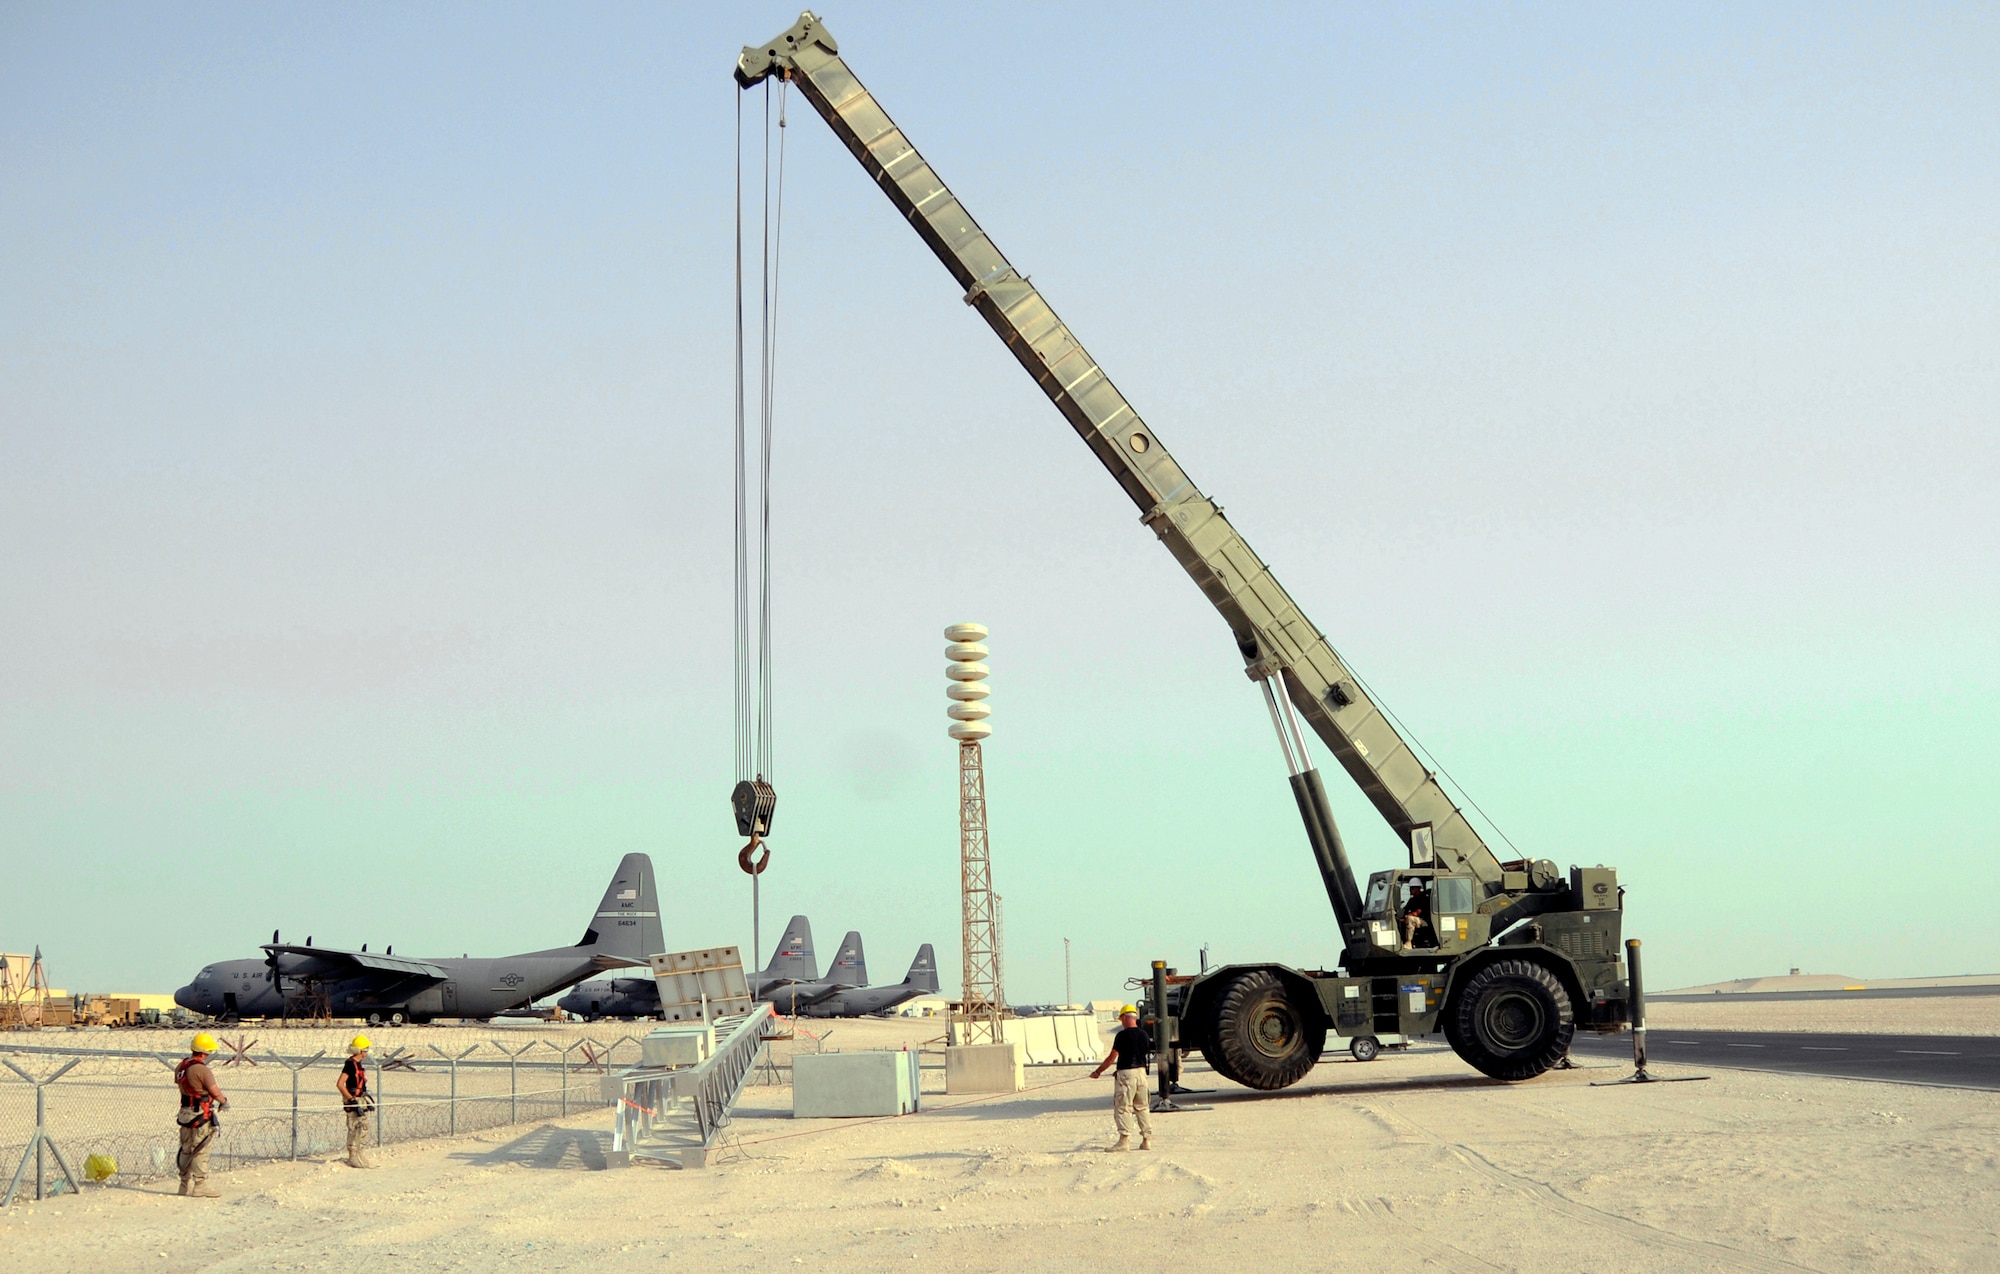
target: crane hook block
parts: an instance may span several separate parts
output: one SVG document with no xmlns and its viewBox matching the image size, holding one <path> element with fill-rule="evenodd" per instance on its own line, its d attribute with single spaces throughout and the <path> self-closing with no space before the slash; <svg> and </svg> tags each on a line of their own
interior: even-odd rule
<svg viewBox="0 0 2000 1274">
<path fill-rule="evenodd" d="M 771 785 L 760 777 L 754 780 L 741 780 L 733 790 L 731 802 L 739 835 L 760 839 L 769 834 L 774 813 L 775 793 Z"/>
<path fill-rule="evenodd" d="M 738 860 L 741 870 L 754 877 L 763 873 L 768 866 L 771 854 L 768 844 L 754 834 L 747 844 L 739 851 Z M 753 861 L 752 854 L 761 848 L 762 855 Z"/>
</svg>

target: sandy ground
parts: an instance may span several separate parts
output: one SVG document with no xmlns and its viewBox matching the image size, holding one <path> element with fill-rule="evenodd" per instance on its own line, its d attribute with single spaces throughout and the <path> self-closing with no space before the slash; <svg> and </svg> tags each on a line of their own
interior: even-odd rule
<svg viewBox="0 0 2000 1274">
<path fill-rule="evenodd" d="M 644 1167 L 600 1172 L 607 1115 L 392 1147 L 369 1173 L 326 1163 L 269 1163 L 219 1176 L 222 1201 L 182 1200 L 155 1187 L 98 1189 L 0 1213 L 0 1268 L 81 1270 L 460 1269 L 750 1268 L 1064 1270 L 1165 1262 L 1193 1270 L 1352 1268 L 1625 1271 L 1694 1270 L 1989 1270 L 2000 1266 L 1992 1217 L 2000 1214 L 2000 1095 L 1736 1072 L 1701 1083 L 1591 1089 L 1618 1069 L 1564 1071 L 1521 1086 L 1484 1081 L 1442 1049 L 1424 1048 L 1366 1064 L 1330 1059 L 1305 1084 L 1278 1096 L 1255 1096 L 1191 1070 L 1212 1110 L 1160 1117 L 1156 1150 L 1108 1156 L 1108 1080 L 1089 1081 L 1081 1067 L 1030 1071 L 1032 1092 L 978 1100 L 935 1096 L 925 1114 L 883 1121 L 792 1121 L 786 1087 L 749 1089 L 723 1162 L 703 1172 Z M 826 1045 L 860 1047 L 910 1038 L 903 1023 L 839 1025 Z"/>
<path fill-rule="evenodd" d="M 1648 1027 L 1756 1031 L 1957 1035 L 2000 1035 L 2000 995 L 1924 998 L 1894 998 L 1832 1002 L 1767 1001 L 1743 1003 L 1649 1002 L 1647 1010 Z"/>
</svg>

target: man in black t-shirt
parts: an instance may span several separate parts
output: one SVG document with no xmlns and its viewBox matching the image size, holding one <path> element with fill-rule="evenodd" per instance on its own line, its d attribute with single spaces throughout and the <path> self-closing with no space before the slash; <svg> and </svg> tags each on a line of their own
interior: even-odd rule
<svg viewBox="0 0 2000 1274">
<path fill-rule="evenodd" d="M 1139 1149 L 1150 1150 L 1151 1125 L 1149 1115 L 1150 1098 L 1146 1075 L 1147 1058 L 1153 1046 L 1150 1036 L 1140 1024 L 1136 1006 L 1125 1005 L 1120 1012 L 1120 1029 L 1115 1036 L 1110 1053 L 1090 1074 L 1097 1079 L 1107 1068 L 1116 1067 L 1113 1106 L 1114 1122 L 1118 1137 L 1110 1151 L 1130 1150 L 1130 1132 L 1135 1119 L 1141 1139 Z"/>
</svg>

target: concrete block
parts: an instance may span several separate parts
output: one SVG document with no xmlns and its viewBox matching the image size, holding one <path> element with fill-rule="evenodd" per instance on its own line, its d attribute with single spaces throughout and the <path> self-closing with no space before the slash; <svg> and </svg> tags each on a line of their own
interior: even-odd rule
<svg viewBox="0 0 2000 1274">
<path fill-rule="evenodd" d="M 1025 1087 L 1023 1049 L 1019 1043 L 1008 1043 L 946 1047 L 946 1091 L 951 1094 L 972 1093 L 1019 1092 Z"/>
<path fill-rule="evenodd" d="M 900 1051 L 855 1052 L 795 1055 L 792 1061 L 793 1112 L 795 1118 L 883 1116 L 911 1113 L 919 1108 L 919 1053 Z"/>
<path fill-rule="evenodd" d="M 739 951 L 735 946 L 653 955 L 648 958 L 658 989 L 664 1022 L 696 1021 L 751 1011 L 752 1002 Z"/>
<path fill-rule="evenodd" d="M 713 1028 L 699 1021 L 664 1025 L 648 1033 L 640 1042 L 641 1054 L 640 1065 L 649 1067 L 666 1066 L 697 1066 L 708 1058 L 714 1049 L 715 1041 Z"/>
</svg>

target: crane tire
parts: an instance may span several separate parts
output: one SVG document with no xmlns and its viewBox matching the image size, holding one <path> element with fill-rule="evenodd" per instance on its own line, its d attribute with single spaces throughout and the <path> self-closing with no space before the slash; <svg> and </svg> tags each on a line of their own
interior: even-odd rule
<svg viewBox="0 0 2000 1274">
<path fill-rule="evenodd" d="M 1542 1075 L 1566 1055 L 1576 1030 L 1571 998 L 1554 973 L 1541 964 L 1525 960 L 1499 960 L 1478 969 L 1464 985 L 1448 1015 L 1447 1039 L 1463 1060 L 1488 1076 L 1510 1082 Z"/>
<path fill-rule="evenodd" d="M 1324 1050 L 1326 1027 L 1317 1004 L 1301 1005 L 1277 974 L 1259 968 L 1236 975 L 1218 997 L 1213 1029 L 1202 1046 L 1203 1057 L 1219 1074 L 1247 1087 L 1269 1091 L 1290 1087 L 1310 1072 Z"/>
</svg>

